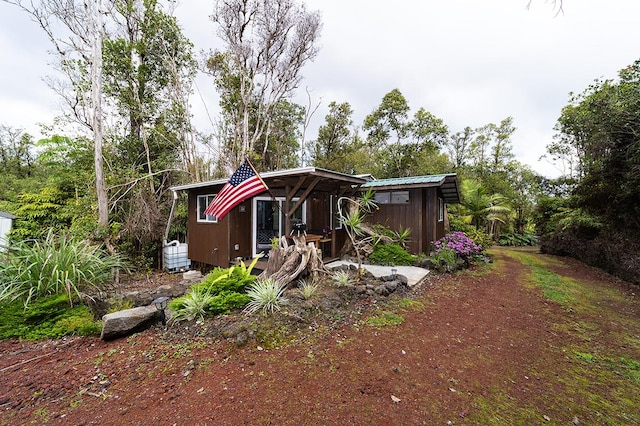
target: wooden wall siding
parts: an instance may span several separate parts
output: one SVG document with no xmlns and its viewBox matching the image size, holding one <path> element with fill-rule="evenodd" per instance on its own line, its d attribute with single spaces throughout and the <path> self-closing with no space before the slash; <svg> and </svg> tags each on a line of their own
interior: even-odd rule
<svg viewBox="0 0 640 426">
<path fill-rule="evenodd" d="M 188 256 L 193 261 L 211 265 L 222 266 L 228 265 L 230 260 L 236 257 L 250 258 L 252 254 L 252 201 L 248 200 L 241 204 L 245 211 L 240 213 L 240 206 L 236 206 L 219 223 L 203 223 L 197 221 L 197 196 L 211 194 L 211 189 L 189 191 L 189 214 L 188 218 L 189 240 Z M 428 254 L 431 248 L 431 243 L 445 235 L 445 221 L 438 222 L 438 197 L 440 196 L 438 188 L 410 189 L 410 202 L 406 204 L 394 204 L 380 205 L 378 210 L 372 213 L 367 220 L 397 230 L 400 224 L 405 228 L 411 228 L 411 239 L 408 245 L 409 251 L 415 254 L 420 253 Z M 309 233 L 320 233 L 324 227 L 330 225 L 330 194 L 323 192 L 314 192 L 307 198 L 307 229 Z M 334 237 L 334 252 L 331 244 L 324 245 L 323 257 L 337 257 L 346 240 L 346 233 L 342 230 L 336 230 Z M 240 250 L 234 250 L 237 243 Z"/>
<path fill-rule="evenodd" d="M 230 258 L 229 247 L 229 221 L 233 213 L 230 213 L 217 223 L 205 223 L 197 221 L 197 196 L 202 195 L 211 194 L 210 190 L 205 191 L 190 191 L 188 199 L 188 222 L 189 236 L 188 255 L 191 260 L 194 261 L 212 265 L 222 265 Z"/>
<path fill-rule="evenodd" d="M 423 194 L 421 189 L 411 189 L 409 192 L 409 198 L 410 202 L 406 204 L 380 204 L 378 210 L 373 212 L 368 220 L 376 224 L 381 224 L 393 230 L 397 230 L 401 224 L 403 228 L 411 228 L 411 238 L 408 246 L 408 250 L 413 253 L 419 253 L 422 249 L 422 237 L 424 234 L 424 211 Z"/>
<path fill-rule="evenodd" d="M 431 248 L 431 243 L 437 239 L 438 203 L 437 188 L 424 188 L 425 212 L 424 216 L 425 226 L 423 234 L 421 252 L 428 254 Z"/>
<path fill-rule="evenodd" d="M 410 202 L 404 205 L 392 204 L 379 204 L 379 210 L 375 211 L 368 219 L 371 223 L 381 224 L 393 230 L 397 230 L 400 224 L 404 228 L 411 228 L 411 240 L 408 245 L 408 250 L 413 254 L 423 253 L 428 254 L 431 249 L 431 243 L 444 236 L 445 230 L 444 221 L 438 222 L 438 199 L 441 195 L 438 188 L 410 189 Z"/>
</svg>

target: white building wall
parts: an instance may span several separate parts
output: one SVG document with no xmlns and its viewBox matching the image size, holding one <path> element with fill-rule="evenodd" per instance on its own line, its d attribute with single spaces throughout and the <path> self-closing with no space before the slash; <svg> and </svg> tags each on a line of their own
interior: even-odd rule
<svg viewBox="0 0 640 426">
<path fill-rule="evenodd" d="M 1 217 L 0 215 L 0 251 L 3 251 L 2 246 L 3 246 L 7 243 L 8 233 L 10 232 L 12 225 L 12 220 L 11 218 Z"/>
</svg>

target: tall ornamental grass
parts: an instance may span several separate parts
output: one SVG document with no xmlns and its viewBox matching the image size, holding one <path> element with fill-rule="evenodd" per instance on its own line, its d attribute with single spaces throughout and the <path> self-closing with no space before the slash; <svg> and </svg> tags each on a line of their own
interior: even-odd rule
<svg viewBox="0 0 640 426">
<path fill-rule="evenodd" d="M 70 301 L 90 286 L 99 290 L 113 279 L 114 271 L 118 268 L 125 268 L 124 258 L 118 255 L 110 255 L 99 247 L 88 242 L 64 235 L 57 238 L 51 230 L 43 241 L 22 241 L 11 244 L 0 262 L 0 302 L 22 300 L 26 308 L 33 300 L 47 295 L 60 294 L 67 294 Z"/>
</svg>

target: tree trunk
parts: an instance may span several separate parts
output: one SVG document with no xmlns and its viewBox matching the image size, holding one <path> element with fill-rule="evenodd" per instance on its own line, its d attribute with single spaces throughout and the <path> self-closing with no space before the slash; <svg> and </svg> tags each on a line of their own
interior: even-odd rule
<svg viewBox="0 0 640 426">
<path fill-rule="evenodd" d="M 102 99 L 102 50 L 103 36 L 102 25 L 101 0 L 97 0 L 95 3 L 89 2 L 93 6 L 90 23 L 92 25 L 93 45 L 91 69 L 91 82 L 92 80 L 91 93 L 93 114 L 92 121 L 92 125 L 94 140 L 94 166 L 96 178 L 96 186 L 98 217 L 98 224 L 104 227 L 108 227 L 109 222 L 108 215 L 108 200 L 103 167 L 103 154 Z"/>
</svg>

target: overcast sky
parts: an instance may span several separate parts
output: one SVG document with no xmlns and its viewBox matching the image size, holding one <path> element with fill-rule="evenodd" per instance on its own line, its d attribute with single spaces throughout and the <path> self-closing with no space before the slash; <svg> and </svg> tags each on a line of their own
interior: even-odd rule
<svg viewBox="0 0 640 426">
<path fill-rule="evenodd" d="M 393 2 L 373 0 L 306 0 L 307 8 L 321 11 L 323 24 L 319 56 L 303 69 L 304 81 L 296 102 L 307 106 L 306 87 L 310 90 L 313 104 L 321 102 L 306 139 L 314 139 L 331 102 L 349 102 L 355 111 L 354 122 L 361 126 L 364 117 L 377 107 L 385 94 L 396 88 L 402 92 L 414 113 L 420 106 L 443 120 L 453 133 L 467 126 L 474 128 L 512 116 L 517 129 L 512 138 L 517 159 L 545 176 L 555 177 L 560 172 L 547 162 L 538 160 L 552 140 L 554 126 L 563 106 L 567 105 L 570 92 L 581 92 L 597 78 L 615 78 L 618 70 L 640 58 L 640 0 L 564 0 L 564 13 L 557 15 L 550 2 L 535 0 L 527 11 L 527 0 L 397 0 Z M 52 72 L 48 67 L 50 46 L 39 28 L 17 9 L 0 2 L 0 123 L 38 135 L 36 123 L 49 123 L 60 110 L 60 102 L 42 79 Z M 200 0 L 183 0 L 175 12 L 185 33 L 194 43 L 198 52 L 221 47 L 209 17 L 213 3 Z M 212 130 L 206 110 L 215 120 L 217 100 L 210 77 L 202 75 L 198 78 L 192 106 L 198 128 L 203 131 Z"/>
</svg>

